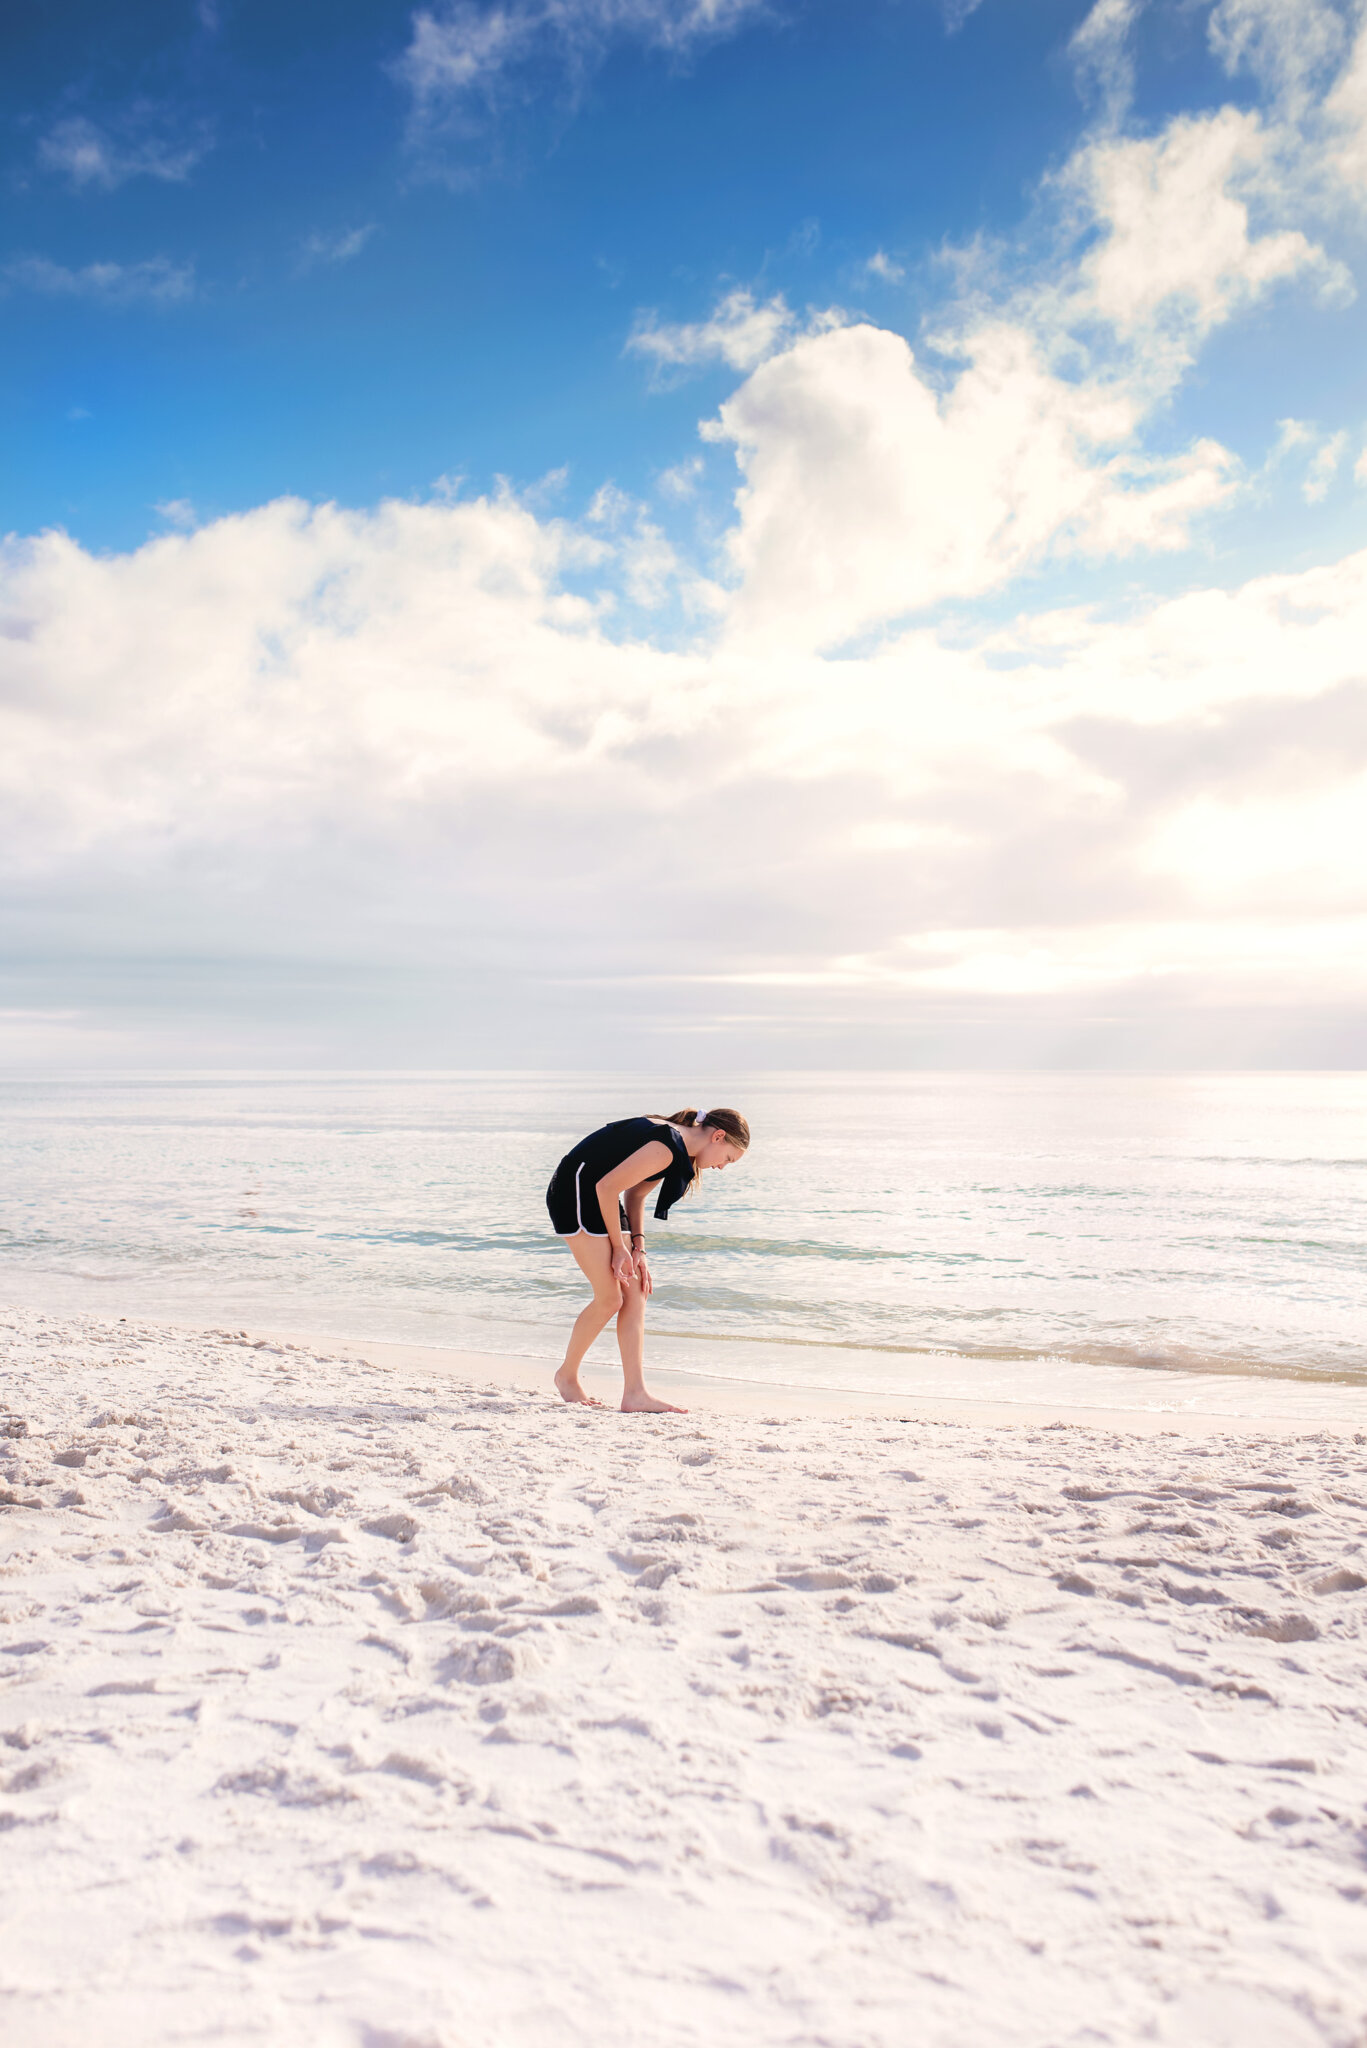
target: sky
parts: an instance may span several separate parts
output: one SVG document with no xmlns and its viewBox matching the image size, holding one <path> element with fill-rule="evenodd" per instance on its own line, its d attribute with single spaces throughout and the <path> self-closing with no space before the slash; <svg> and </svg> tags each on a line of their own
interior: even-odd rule
<svg viewBox="0 0 1367 2048">
<path fill-rule="evenodd" d="M 0 400 L 7 424 L 0 568 L 0 1066 L 582 1067 L 720 1073 L 765 1067 L 1367 1067 L 1367 5 L 1351 0 L 476 0 L 157 0 L 8 11 L 0 36 Z"/>
</svg>

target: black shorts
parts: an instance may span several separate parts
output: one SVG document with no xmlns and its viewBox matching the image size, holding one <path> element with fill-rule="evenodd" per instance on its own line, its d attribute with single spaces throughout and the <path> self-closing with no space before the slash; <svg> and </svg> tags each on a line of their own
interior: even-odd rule
<svg viewBox="0 0 1367 2048">
<path fill-rule="evenodd" d="M 557 1169 L 547 1189 L 546 1202 L 554 1230 L 559 1236 L 571 1237 L 582 1230 L 595 1237 L 606 1238 L 608 1234 L 597 1195 L 596 1184 L 589 1176 L 586 1162 L 573 1163 L 565 1159 Z M 624 1206 L 619 1205 L 621 1226 L 624 1234 L 627 1228 L 627 1218 Z"/>
</svg>

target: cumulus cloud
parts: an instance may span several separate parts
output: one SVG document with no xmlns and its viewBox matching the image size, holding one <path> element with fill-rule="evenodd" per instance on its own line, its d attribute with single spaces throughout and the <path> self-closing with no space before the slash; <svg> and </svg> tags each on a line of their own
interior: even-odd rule
<svg viewBox="0 0 1367 2048">
<path fill-rule="evenodd" d="M 446 6 L 414 12 L 409 45 L 393 68 L 410 95 L 410 141 L 432 168 L 443 143 L 466 142 L 485 130 L 490 119 L 511 104 L 533 98 L 550 82 L 553 89 L 574 91 L 616 44 L 631 43 L 682 58 L 769 12 L 769 0 L 511 0 L 494 7 L 473 4 L 473 0 L 449 0 Z"/>
<path fill-rule="evenodd" d="M 626 348 L 652 362 L 657 374 L 694 368 L 715 361 L 739 370 L 749 370 L 773 353 L 796 328 L 796 319 L 781 294 L 759 303 L 748 289 L 736 289 L 723 297 L 707 320 L 693 323 L 661 323 L 653 311 L 639 314 Z"/>
<path fill-rule="evenodd" d="M 1268 170 L 1273 146 L 1257 115 L 1226 106 L 1210 116 L 1176 118 L 1155 138 L 1102 139 L 1079 150 L 1064 179 L 1085 201 L 1089 217 L 1102 232 L 1083 258 L 1069 314 L 1103 321 L 1123 337 L 1145 336 L 1156 371 L 1168 377 L 1185 367 L 1208 334 L 1276 284 L 1310 271 L 1323 291 L 1349 293 L 1348 274 L 1298 229 L 1251 233 L 1248 187 Z"/>
<path fill-rule="evenodd" d="M 209 131 L 201 126 L 189 134 L 163 110 L 139 103 L 112 123 L 98 124 L 86 116 L 74 115 L 59 119 L 40 140 L 38 154 L 41 167 L 66 178 L 76 189 L 91 188 L 110 191 L 136 177 L 146 177 L 165 182 L 184 182 L 213 145 Z"/>
<path fill-rule="evenodd" d="M 503 499 L 346 511 L 285 501 L 101 557 L 58 534 L 7 545 L 0 569 L 0 848 L 10 883 L 0 920 L 10 940 L 45 919 L 77 951 L 338 962 L 388 977 L 457 970 L 471 986 L 519 977 L 566 1023 L 586 987 L 620 1007 L 624 988 L 705 1018 L 728 988 L 775 1018 L 838 995 L 847 1021 L 901 999 L 1163 989 L 1197 1000 L 1281 1001 L 1292 965 L 1302 994 L 1336 1001 L 1360 986 L 1362 949 L 1344 943 L 1367 917 L 1367 857 L 1356 822 L 1367 787 L 1367 560 L 1140 607 L 1120 622 L 1075 612 L 1025 618 L 965 646 L 916 628 L 863 657 L 835 660 L 722 640 L 679 652 L 610 636 L 607 593 L 633 569 L 634 512 L 611 502 L 582 530 Z"/>
<path fill-rule="evenodd" d="M 86 298 L 114 305 L 144 302 L 162 306 L 183 302 L 196 296 L 196 283 L 193 263 L 176 263 L 162 256 L 135 263 L 97 262 L 72 269 L 40 256 L 29 256 L 9 262 L 0 273 L 8 286 L 63 298 Z"/>
<path fill-rule="evenodd" d="M 1231 490 L 1232 459 L 1216 443 L 1203 441 L 1174 459 L 1143 458 L 1132 449 L 1138 409 L 1122 389 L 1065 380 L 1052 372 L 1029 335 L 1006 324 L 983 327 L 965 341 L 970 361 L 946 392 L 924 373 L 905 339 L 862 324 L 803 338 L 756 370 L 704 432 L 734 445 L 744 479 L 727 551 L 738 586 L 733 619 L 741 632 L 828 647 L 871 625 L 941 602 L 993 590 L 1054 552 L 1097 556 L 1182 546 L 1194 516 L 1221 502 Z"/>
<path fill-rule="evenodd" d="M 733 448 L 742 477 L 724 553 L 735 595 L 730 622 L 739 634 L 825 648 L 940 603 L 982 596 L 1053 560 L 1167 554 L 1190 544 L 1197 523 L 1251 483 L 1230 453 L 1208 437 L 1155 453 L 1148 430 L 1212 335 L 1277 289 L 1310 288 L 1321 300 L 1343 303 L 1353 292 L 1348 272 L 1297 222 L 1317 201 L 1303 174 L 1305 137 L 1290 120 L 1232 106 L 1171 118 L 1150 135 L 1122 132 L 1133 0 L 1098 0 L 1070 48 L 1105 100 L 1104 117 L 1042 188 L 1036 223 L 1012 251 L 981 241 L 951 260 L 959 296 L 916 352 L 900 336 L 832 314 L 799 324 L 785 300 L 733 289 L 705 320 L 668 326 L 646 315 L 627 344 L 665 376 L 712 359 L 751 373 L 702 433 Z M 1287 65 L 1273 16 L 1230 0 L 1211 32 L 1230 65 Z M 1336 44 L 1311 7 L 1306 46 L 1321 53 L 1299 77 L 1330 82 Z M 1324 495 L 1343 449 L 1323 436 L 1305 487 L 1310 503 Z"/>
</svg>

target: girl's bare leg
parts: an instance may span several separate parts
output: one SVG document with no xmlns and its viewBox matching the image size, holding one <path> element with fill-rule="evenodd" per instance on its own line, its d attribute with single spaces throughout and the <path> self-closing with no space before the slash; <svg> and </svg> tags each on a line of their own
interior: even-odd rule
<svg viewBox="0 0 1367 2048">
<path fill-rule="evenodd" d="M 580 1313 L 572 1329 L 563 1364 L 555 1375 L 556 1388 L 565 1402 L 596 1406 L 604 1405 L 587 1394 L 580 1383 L 579 1372 L 584 1357 L 592 1343 L 622 1306 L 622 1288 L 611 1272 L 611 1241 L 581 1232 L 565 1240 L 593 1290 L 593 1299 Z"/>
<path fill-rule="evenodd" d="M 684 1413 L 688 1411 L 650 1395 L 644 1385 L 644 1330 L 646 1298 L 638 1275 L 627 1285 L 617 1317 L 617 1337 L 624 1378 L 624 1391 L 621 1405 L 623 1412 L 668 1413 Z"/>
</svg>

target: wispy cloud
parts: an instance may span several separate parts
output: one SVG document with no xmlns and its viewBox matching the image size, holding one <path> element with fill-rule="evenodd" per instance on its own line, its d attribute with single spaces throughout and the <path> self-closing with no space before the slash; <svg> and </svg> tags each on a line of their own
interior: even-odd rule
<svg viewBox="0 0 1367 2048">
<path fill-rule="evenodd" d="M 135 178 L 146 177 L 166 182 L 183 182 L 212 147 L 212 135 L 203 125 L 188 134 L 159 108 L 139 103 L 115 120 L 102 126 L 85 116 L 75 115 L 58 120 L 39 142 L 38 159 L 42 168 L 66 178 L 75 187 L 110 191 Z"/>
<path fill-rule="evenodd" d="M 1098 104 L 1106 122 L 1114 123 L 1123 115 L 1133 95 L 1135 78 L 1130 42 L 1131 31 L 1145 0 L 1096 0 L 1067 47 L 1083 97 Z"/>
<path fill-rule="evenodd" d="M 707 320 L 691 323 L 663 323 L 653 311 L 641 313 L 626 344 L 628 351 L 650 360 L 658 372 L 685 370 L 718 361 L 738 370 L 752 370 L 795 332 L 797 320 L 781 294 L 760 303 L 748 289 L 735 289 L 723 297 Z"/>
<path fill-rule="evenodd" d="M 1318 504 L 1326 497 L 1347 447 L 1348 437 L 1346 431 L 1339 431 L 1323 440 L 1311 461 L 1302 489 L 1302 494 L 1307 504 Z"/>
<path fill-rule="evenodd" d="M 667 468 L 660 473 L 657 479 L 658 488 L 667 497 L 679 502 L 691 499 L 695 496 L 704 471 L 703 457 L 695 455 Z"/>
<path fill-rule="evenodd" d="M 305 240 L 300 253 L 300 269 L 308 269 L 320 266 L 335 266 L 345 264 L 359 255 L 377 232 L 377 223 L 368 223 L 358 227 L 331 233 L 313 233 Z"/>
<path fill-rule="evenodd" d="M 85 298 L 118 305 L 142 302 L 163 305 L 185 302 L 196 295 L 195 271 L 192 263 L 177 264 L 162 256 L 135 263 L 97 262 L 73 269 L 41 256 L 29 256 L 13 260 L 0 271 L 0 276 L 8 286 L 64 298 Z"/>
<path fill-rule="evenodd" d="M 887 283 L 893 283 L 903 280 L 905 273 L 903 267 L 888 256 L 881 248 L 865 261 L 864 268 L 868 273 Z"/>
<path fill-rule="evenodd" d="M 1347 35 L 1341 15 L 1323 0 L 1219 0 L 1209 19 L 1208 34 L 1212 51 L 1230 73 L 1245 72 L 1259 80 L 1285 109 L 1300 109 L 1328 69 L 1342 54 Z"/>
<path fill-rule="evenodd" d="M 679 58 L 733 34 L 750 21 L 774 11 L 772 0 L 509 0 L 507 5 L 475 5 L 472 0 L 449 0 L 446 5 L 414 12 L 409 45 L 392 69 L 411 96 L 409 140 L 429 171 L 452 170 L 440 158 L 451 143 L 470 145 L 509 104 L 525 105 L 546 92 L 573 97 L 614 46 L 629 42 Z"/>
</svg>

